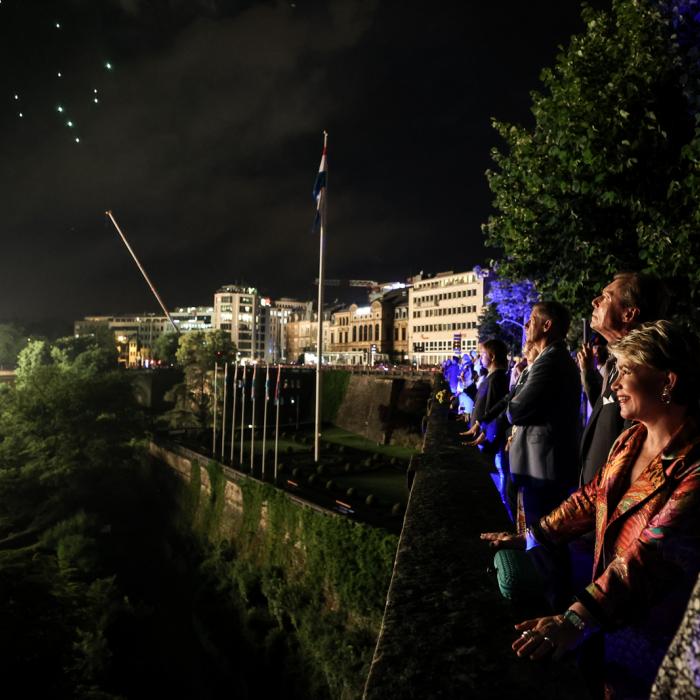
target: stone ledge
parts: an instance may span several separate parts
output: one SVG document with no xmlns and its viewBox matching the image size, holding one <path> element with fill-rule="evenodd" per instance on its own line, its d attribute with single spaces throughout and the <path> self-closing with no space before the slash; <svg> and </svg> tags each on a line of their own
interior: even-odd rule
<svg viewBox="0 0 700 700">
<path fill-rule="evenodd" d="M 366 700 L 398 700 L 440 698 L 587 698 L 580 675 L 570 662 L 534 664 L 517 658 L 509 647 L 514 639 L 513 624 L 530 615 L 500 597 L 494 574 L 489 573 L 494 554 L 478 539 L 481 531 L 510 529 L 510 524 L 491 478 L 489 465 L 477 450 L 467 450 L 459 445 L 457 424 L 448 420 L 446 409 L 436 403 L 429 418 L 423 453 L 415 466 L 415 477 L 399 543 L 382 626 L 364 694 Z"/>
</svg>

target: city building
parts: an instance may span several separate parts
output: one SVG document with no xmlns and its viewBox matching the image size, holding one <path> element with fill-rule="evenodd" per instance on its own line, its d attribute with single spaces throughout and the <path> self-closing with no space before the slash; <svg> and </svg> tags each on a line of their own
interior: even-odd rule
<svg viewBox="0 0 700 700">
<path fill-rule="evenodd" d="M 478 319 L 484 307 L 485 282 L 488 278 L 488 270 L 464 272 L 442 272 L 430 277 L 421 274 L 411 278 L 408 303 L 408 336 L 410 361 L 418 365 L 437 365 L 453 355 L 476 349 L 478 344 Z"/>
<path fill-rule="evenodd" d="M 214 312 L 212 322 L 214 328 L 228 332 L 237 349 L 240 359 L 245 361 L 262 360 L 273 362 L 275 352 L 271 338 L 271 329 L 270 318 L 271 302 L 269 298 L 261 296 L 256 288 L 237 285 L 224 285 L 214 294 Z"/>
<path fill-rule="evenodd" d="M 175 331 L 167 316 L 149 313 L 135 315 L 125 314 L 114 316 L 87 316 L 83 319 L 74 322 L 74 333 L 76 337 L 93 335 L 100 329 L 107 329 L 113 333 L 118 353 L 118 362 L 128 368 L 148 367 L 153 358 L 152 351 L 154 344 L 161 335 Z M 206 331 L 212 328 L 213 307 L 197 306 L 199 307 L 180 307 L 173 310 L 170 315 L 175 325 L 181 333 L 197 330 Z"/>
<path fill-rule="evenodd" d="M 402 283 L 376 284 L 369 294 L 369 304 L 365 305 L 352 304 L 338 309 L 331 314 L 328 342 L 326 346 L 328 361 L 334 364 L 374 364 L 381 362 L 399 363 L 408 361 L 408 291 L 406 285 Z"/>
<path fill-rule="evenodd" d="M 100 329 L 109 329 L 114 335 L 118 353 L 118 362 L 128 368 L 148 366 L 152 358 L 152 348 L 158 337 L 172 328 L 166 316 L 149 313 L 137 315 L 99 316 L 89 316 L 74 322 L 74 333 L 76 337 L 93 335 Z"/>
<path fill-rule="evenodd" d="M 212 321 L 214 310 L 213 306 L 191 306 L 189 307 L 178 307 L 171 311 L 170 314 L 175 324 L 182 333 L 193 331 L 208 331 L 213 329 L 213 323 Z M 172 327 L 166 327 L 166 332 L 170 331 Z"/>
<path fill-rule="evenodd" d="M 270 327 L 268 352 L 273 362 L 281 362 L 285 363 L 297 360 L 297 356 L 288 355 L 288 348 L 290 344 L 287 339 L 288 335 L 288 323 L 297 316 L 302 316 L 312 308 L 312 302 L 306 302 L 284 297 L 273 301 L 270 311 Z M 299 343 L 294 341 L 295 351 Z"/>
<path fill-rule="evenodd" d="M 292 312 L 286 325 L 285 344 L 285 354 L 289 363 L 316 363 L 317 352 L 318 314 L 313 310 L 313 306 L 310 301 L 304 309 Z M 333 307 L 325 307 L 324 312 L 323 334 L 324 362 L 328 362 L 328 353 L 330 334 L 330 326 Z"/>
</svg>

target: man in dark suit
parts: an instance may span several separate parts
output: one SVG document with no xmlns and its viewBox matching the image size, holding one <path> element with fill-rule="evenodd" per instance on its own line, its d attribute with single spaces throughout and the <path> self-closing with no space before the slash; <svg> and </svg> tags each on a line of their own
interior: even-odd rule
<svg viewBox="0 0 700 700">
<path fill-rule="evenodd" d="M 641 273 L 617 273 L 612 280 L 592 302 L 591 328 L 612 343 L 622 338 L 642 322 L 657 320 L 663 317 L 667 304 L 667 293 L 658 279 Z M 605 462 L 612 445 L 624 427 L 616 397 L 611 387 L 617 375 L 615 360 L 611 356 L 604 366 L 602 388 L 599 396 L 593 404 L 592 412 L 581 439 L 579 452 L 580 464 L 579 486 L 591 481 Z M 584 345 L 577 355 L 582 371 L 589 372 L 593 362 L 592 349 Z"/>
<path fill-rule="evenodd" d="M 592 302 L 591 328 L 611 343 L 621 339 L 642 322 L 657 320 L 664 317 L 668 300 L 666 289 L 660 280 L 649 275 L 633 272 L 617 273 L 613 279 Z M 579 449 L 579 487 L 589 483 L 605 463 L 613 444 L 626 425 L 620 414 L 620 409 L 616 396 L 611 387 L 617 376 L 615 357 L 610 356 L 603 367 L 601 390 L 593 405 L 590 417 L 581 437 Z M 575 590 L 589 584 L 593 558 L 593 545 L 594 533 L 590 532 L 569 544 Z M 584 345 L 577 356 L 581 371 L 588 374 L 592 369 L 593 359 L 591 347 Z"/>
<path fill-rule="evenodd" d="M 508 416 L 514 426 L 510 454 L 510 467 L 514 484 L 521 490 L 526 523 L 529 525 L 548 513 L 566 497 L 576 482 L 576 465 L 577 429 L 580 398 L 579 372 L 564 341 L 570 325 L 570 316 L 566 308 L 558 302 L 540 302 L 534 306 L 526 328 L 527 341 L 539 350 L 539 354 L 529 370 L 527 379 L 518 393 L 508 403 Z"/>
</svg>

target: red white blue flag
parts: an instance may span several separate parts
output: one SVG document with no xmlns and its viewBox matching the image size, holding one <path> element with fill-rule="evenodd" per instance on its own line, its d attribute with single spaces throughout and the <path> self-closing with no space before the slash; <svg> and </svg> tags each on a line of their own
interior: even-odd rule
<svg viewBox="0 0 700 700">
<path fill-rule="evenodd" d="M 325 198 L 328 176 L 327 151 L 327 132 L 324 131 L 324 142 L 320 164 L 318 174 L 313 188 L 312 195 L 316 204 L 316 214 L 313 226 L 313 231 L 317 231 L 320 228 L 324 214 Z"/>
<path fill-rule="evenodd" d="M 280 391 L 281 366 L 281 364 L 278 364 L 278 369 L 274 396 L 275 404 L 279 405 Z"/>
</svg>

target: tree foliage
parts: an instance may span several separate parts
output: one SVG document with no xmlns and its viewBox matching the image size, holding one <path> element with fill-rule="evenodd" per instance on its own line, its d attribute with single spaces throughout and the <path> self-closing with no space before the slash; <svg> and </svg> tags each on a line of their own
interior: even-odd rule
<svg viewBox="0 0 700 700">
<path fill-rule="evenodd" d="M 687 69 L 687 53 L 679 52 L 672 21 L 663 7 L 643 0 L 614 0 L 610 14 L 584 7 L 585 31 L 560 53 L 553 68 L 542 71 L 543 91 L 532 94 L 533 129 L 498 122 L 494 125 L 506 143 L 505 150 L 492 153 L 497 167 L 487 174 L 497 212 L 484 227 L 487 243 L 502 250 L 499 272 L 513 279 L 532 279 L 543 296 L 552 296 L 572 307 L 573 312 L 588 310 L 591 297 L 619 269 L 643 269 L 672 280 L 679 297 L 686 300 L 682 313 L 695 315 L 700 291 L 700 238 L 696 233 L 700 218 L 700 135 L 693 103 L 687 101 L 694 74 Z"/>
<path fill-rule="evenodd" d="M 165 365 L 173 365 L 177 362 L 176 355 L 179 345 L 180 336 L 173 332 L 167 332 L 160 335 L 156 340 L 153 346 L 153 357 Z"/>
<path fill-rule="evenodd" d="M 513 281 L 501 278 L 491 280 L 486 297 L 486 305 L 485 310 L 479 320 L 479 338 L 481 342 L 490 338 L 499 338 L 506 342 L 513 351 L 518 353 L 524 340 L 524 327 L 533 305 L 540 299 L 534 286 L 529 280 Z"/>
<path fill-rule="evenodd" d="M 213 408 L 214 370 L 217 363 L 220 367 L 235 359 L 236 349 L 228 333 L 220 330 L 206 332 L 202 331 L 194 331 L 180 336 L 176 357 L 177 363 L 183 367 L 185 380 L 171 389 L 166 396 L 175 406 L 165 414 L 165 420 L 172 427 L 182 427 L 201 428 L 209 426 Z"/>
<path fill-rule="evenodd" d="M 4 323 L 0 325 L 0 369 L 7 369 L 14 368 L 16 364 L 18 354 L 27 343 L 27 339 L 22 329 L 15 325 Z"/>
</svg>

